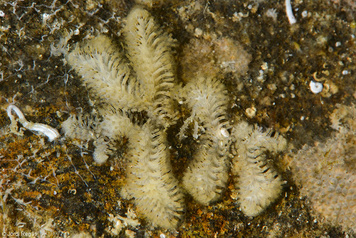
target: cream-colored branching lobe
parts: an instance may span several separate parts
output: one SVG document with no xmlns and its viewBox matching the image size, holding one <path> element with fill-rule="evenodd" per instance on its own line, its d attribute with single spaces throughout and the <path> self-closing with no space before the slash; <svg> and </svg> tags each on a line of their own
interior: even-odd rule
<svg viewBox="0 0 356 238">
<path fill-rule="evenodd" d="M 175 118 L 174 105 L 172 98 L 172 92 L 175 82 L 175 70 L 174 61 L 172 53 L 173 39 L 167 34 L 160 29 L 149 12 L 139 7 L 135 7 L 127 17 L 127 23 L 124 29 L 124 33 L 126 40 L 125 42 L 127 46 L 128 56 L 137 75 L 137 81 L 144 86 L 145 92 L 145 96 L 152 106 L 148 112 L 151 117 L 156 119 L 166 126 L 171 125 Z"/>
<path fill-rule="evenodd" d="M 167 144 L 166 134 L 161 126 L 157 126 L 157 123 L 151 120 L 147 121 L 143 126 L 136 125 L 127 117 L 123 116 L 120 112 L 106 114 L 103 121 L 100 125 L 101 134 L 112 139 L 120 139 L 125 136 L 129 140 L 127 157 L 128 163 L 126 170 L 126 180 L 120 194 L 126 199 L 133 199 L 138 211 L 154 226 L 159 226 L 167 229 L 176 227 L 181 217 L 185 207 L 183 201 L 183 194 L 178 186 L 178 182 L 173 175 L 169 158 L 170 154 L 166 144 Z"/>
<path fill-rule="evenodd" d="M 267 164 L 266 157 L 266 151 L 277 152 L 286 148 L 286 141 L 283 137 L 278 135 L 276 132 L 273 137 L 270 129 L 263 133 L 261 128 L 254 128 L 246 122 L 242 121 L 234 126 L 232 131 L 232 135 L 236 141 L 235 140 L 236 155 L 233 159 L 232 164 L 232 172 L 236 181 L 235 185 L 239 192 L 239 197 L 240 207 L 244 214 L 248 216 L 256 216 L 262 212 L 274 201 L 278 198 L 281 192 L 283 183 L 280 176 Z"/>
<path fill-rule="evenodd" d="M 184 89 L 184 95 L 187 106 L 191 109 L 191 116 L 187 121 L 193 121 L 198 123 L 198 126 L 202 128 L 202 134 L 199 138 L 200 142 L 199 147 L 193 156 L 192 160 L 183 176 L 183 186 L 197 201 L 203 204 L 208 204 L 219 199 L 226 185 L 228 179 L 230 136 L 228 130 L 230 126 L 226 116 L 228 103 L 229 101 L 225 87 L 219 80 L 207 78 L 198 78 L 188 83 Z"/>
<path fill-rule="evenodd" d="M 334 111 L 330 117 L 333 128 L 337 130 L 325 143 L 316 143 L 314 147 L 309 146 L 305 146 L 295 154 L 286 156 L 286 160 L 293 173 L 293 177 L 300 188 L 301 194 L 309 199 L 315 214 L 324 218 L 333 224 L 342 226 L 346 232 L 349 228 L 356 232 L 356 109 L 355 105 L 347 106 L 338 104 L 338 108 Z"/>
<path fill-rule="evenodd" d="M 127 171 L 126 183 L 121 193 L 126 199 L 135 198 L 134 202 L 139 212 L 145 216 L 150 221 L 163 228 L 171 228 L 176 226 L 184 209 L 183 196 L 178 187 L 178 182 L 173 175 L 171 165 L 168 159 L 170 157 L 168 149 L 166 145 L 166 134 L 162 129 L 157 127 L 152 122 L 148 122 L 136 133 L 131 134 L 129 141 L 129 153 L 128 158 L 130 162 Z"/>
<path fill-rule="evenodd" d="M 138 211 L 145 217 L 155 226 L 159 226 L 163 228 L 175 228 L 184 210 L 183 195 L 178 186 L 178 182 L 173 175 L 171 165 L 169 160 L 170 156 L 167 146 L 166 134 L 163 129 L 154 122 L 150 120 L 141 127 L 131 122 L 129 118 L 124 116 L 119 112 L 115 113 L 107 114 L 100 126 L 102 131 L 102 135 L 113 138 L 127 137 L 129 142 L 127 159 L 129 163 L 126 169 L 126 181 L 121 193 L 124 198 L 129 199 L 133 198 Z"/>
<path fill-rule="evenodd" d="M 136 7 L 129 13 L 124 31 L 127 57 L 105 36 L 98 36 L 77 46 L 66 57 L 68 62 L 77 72 L 95 100 L 94 104 L 95 108 L 102 120 L 90 129 L 82 121 L 71 117 L 64 124 L 65 133 L 70 136 L 77 136 L 86 139 L 96 139 L 96 148 L 94 152 L 94 160 L 98 163 L 104 163 L 108 157 L 106 156 L 108 143 L 103 140 L 104 136 L 113 140 L 127 137 L 129 141 L 128 156 L 128 162 L 126 182 L 122 190 L 122 196 L 128 199 L 133 198 L 137 209 L 153 225 L 168 229 L 176 226 L 184 210 L 183 195 L 178 186 L 178 182 L 171 171 L 170 156 L 166 145 L 167 141 L 165 132 L 166 128 L 174 122 L 174 104 L 171 93 L 175 83 L 173 61 L 171 50 L 173 40 L 159 29 L 151 15 L 144 9 Z M 130 115 L 134 112 L 144 112 L 149 116 L 137 124 L 133 123 Z M 69 125 L 71 123 L 84 129 L 84 134 L 79 133 Z M 130 62 L 135 74 L 130 72 Z M 93 127 L 95 132 L 93 137 L 92 132 Z"/>
<path fill-rule="evenodd" d="M 128 139 L 126 178 L 120 194 L 127 199 L 132 199 L 137 209 L 153 226 L 171 229 L 177 226 L 184 210 L 183 194 L 172 171 L 166 131 L 179 119 L 177 112 L 177 101 L 190 112 L 178 134 L 181 139 L 191 135 L 196 142 L 196 150 L 183 175 L 182 186 L 199 203 L 207 205 L 220 199 L 228 180 L 231 141 L 235 142 L 238 154 L 234 160 L 234 172 L 238 179 L 237 183 L 241 196 L 240 200 L 242 209 L 246 215 L 253 216 L 257 215 L 279 195 L 282 185 L 281 178 L 266 165 L 265 151 L 269 150 L 273 152 L 280 151 L 285 145 L 285 140 L 277 135 L 271 136 L 270 131 L 265 132 L 243 123 L 236 125 L 232 137 L 230 134 L 231 126 L 227 116 L 229 103 L 228 93 L 223 83 L 213 77 L 198 75 L 189 80 L 183 89 L 176 81 L 174 58 L 172 54 L 173 39 L 159 28 L 150 14 L 140 7 L 134 7 L 127 17 L 123 33 L 125 49 L 120 49 L 106 36 L 101 35 L 77 45 L 66 56 L 67 61 L 81 77 L 83 84 L 88 88 L 94 103 L 93 115 L 89 117 L 81 116 L 71 116 L 62 126 L 66 136 L 87 140 L 93 140 L 96 148 L 93 154 L 95 163 L 102 164 L 108 159 L 114 140 L 120 140 L 124 137 Z M 187 133 L 187 128 L 193 128 L 192 132 Z"/>
<path fill-rule="evenodd" d="M 89 115 L 84 115 L 84 116 L 80 114 L 81 115 L 72 115 L 65 121 L 61 124 L 62 129 L 66 137 L 75 138 L 85 141 L 88 141 L 92 139 L 97 139 L 99 133 L 101 132 L 98 132 L 98 127 L 100 123 L 99 119 L 97 117 Z"/>
<path fill-rule="evenodd" d="M 100 35 L 82 44 L 77 44 L 75 48 L 66 57 L 68 62 L 77 72 L 82 78 L 83 83 L 90 89 L 91 95 L 93 98 L 98 100 L 97 104 L 101 104 L 99 110 L 103 110 L 102 114 L 110 109 L 107 107 L 114 107 L 117 111 L 118 109 L 127 110 L 134 110 L 141 111 L 147 109 L 148 103 L 140 91 L 139 85 L 134 77 L 131 77 L 131 72 L 123 54 L 112 42 L 107 36 Z"/>
<path fill-rule="evenodd" d="M 87 142 L 92 141 L 95 147 L 94 151 L 93 156 L 94 161 L 98 164 L 102 164 L 106 162 L 108 158 L 111 151 L 108 149 L 110 142 L 106 141 L 105 138 L 106 137 L 113 139 L 121 139 L 128 135 L 133 125 L 129 118 L 125 116 L 119 111 L 115 113 L 107 113 L 103 119 L 99 119 L 97 115 L 93 114 L 87 115 L 78 114 L 80 115 L 71 115 L 67 120 L 63 122 L 61 126 L 64 133 L 66 137 L 72 138 L 76 138 Z M 88 143 L 81 145 L 85 148 L 88 148 L 89 144 Z"/>
</svg>

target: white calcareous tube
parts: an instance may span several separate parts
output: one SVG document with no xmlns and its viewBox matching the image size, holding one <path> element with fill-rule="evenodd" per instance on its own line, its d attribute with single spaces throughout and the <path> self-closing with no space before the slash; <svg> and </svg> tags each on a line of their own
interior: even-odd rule
<svg viewBox="0 0 356 238">
<path fill-rule="evenodd" d="M 59 133 L 56 129 L 49 126 L 45 124 L 39 123 L 35 123 L 27 121 L 20 109 L 14 105 L 9 105 L 7 109 L 7 113 L 11 121 L 12 126 L 16 121 L 12 113 L 13 110 L 19 118 L 19 122 L 27 129 L 31 130 L 32 131 L 38 132 L 48 137 L 49 141 L 53 141 L 60 137 Z"/>
<path fill-rule="evenodd" d="M 286 8 L 286 13 L 290 24 L 292 24 L 296 23 L 296 19 L 293 14 L 291 3 L 291 1 L 290 0 L 286 0 L 285 2 Z"/>
</svg>

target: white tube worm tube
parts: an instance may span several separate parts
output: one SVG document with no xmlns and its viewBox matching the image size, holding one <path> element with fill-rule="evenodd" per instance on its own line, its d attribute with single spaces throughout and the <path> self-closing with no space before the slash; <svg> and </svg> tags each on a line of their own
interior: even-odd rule
<svg viewBox="0 0 356 238">
<path fill-rule="evenodd" d="M 52 141 L 56 139 L 61 136 L 60 135 L 59 133 L 56 129 L 44 124 L 40 123 L 35 123 L 27 121 L 20 109 L 14 105 L 9 105 L 7 109 L 7 113 L 11 121 L 11 125 L 15 123 L 15 119 L 12 113 L 13 110 L 19 118 L 19 122 L 27 129 L 31 130 L 32 131 L 38 132 L 48 137 L 49 141 Z"/>
<path fill-rule="evenodd" d="M 296 23 L 296 19 L 293 14 L 291 3 L 291 1 L 290 0 L 286 0 L 285 2 L 286 8 L 286 13 L 290 24 L 292 24 Z"/>
</svg>

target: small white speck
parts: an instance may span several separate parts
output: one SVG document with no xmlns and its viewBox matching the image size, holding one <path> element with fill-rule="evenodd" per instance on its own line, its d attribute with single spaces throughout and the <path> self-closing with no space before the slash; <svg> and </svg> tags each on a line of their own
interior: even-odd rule
<svg viewBox="0 0 356 238">
<path fill-rule="evenodd" d="M 312 92 L 312 93 L 316 94 L 320 93 L 323 89 L 323 84 L 319 82 L 316 82 L 312 80 L 309 85 L 310 89 Z"/>
<path fill-rule="evenodd" d="M 256 115 L 257 109 L 253 106 L 251 107 L 246 109 L 245 112 L 247 117 L 252 118 Z"/>
<path fill-rule="evenodd" d="M 45 24 L 46 24 L 47 20 L 49 19 L 51 15 L 46 13 L 43 13 L 42 16 L 42 23 Z"/>
<path fill-rule="evenodd" d="M 265 81 L 263 80 L 264 76 L 264 71 L 263 70 L 259 70 L 259 76 L 257 78 L 258 81 Z"/>
<path fill-rule="evenodd" d="M 339 41 L 335 43 L 336 48 L 337 47 L 340 47 L 342 45 L 341 42 L 340 43 Z"/>
<path fill-rule="evenodd" d="M 302 12 L 302 17 L 304 18 L 308 16 L 308 12 L 306 10 Z"/>
<path fill-rule="evenodd" d="M 0 11 L 0 17 L 4 17 L 5 15 L 5 14 L 1 9 Z"/>
<path fill-rule="evenodd" d="M 343 69 L 342 74 L 345 75 L 349 74 L 349 71 L 348 70 L 344 70 Z"/>
<path fill-rule="evenodd" d="M 263 62 L 261 66 L 262 71 L 263 70 L 267 70 L 268 68 L 268 63 L 267 62 Z"/>
<path fill-rule="evenodd" d="M 195 28 L 194 36 L 195 35 L 197 37 L 201 36 L 203 33 L 202 29 L 198 28 Z"/>
<path fill-rule="evenodd" d="M 160 234 L 160 238 L 165 238 L 167 237 L 163 234 Z"/>
<path fill-rule="evenodd" d="M 302 121 L 304 121 L 305 117 L 303 116 L 301 116 L 300 119 Z"/>
<path fill-rule="evenodd" d="M 272 8 L 270 9 L 268 9 L 266 13 L 267 18 L 268 17 L 270 17 L 274 20 L 272 21 L 277 21 L 277 18 L 278 14 L 276 10 L 277 9 Z"/>
<path fill-rule="evenodd" d="M 229 132 L 225 129 L 227 128 L 221 128 L 220 131 L 220 133 L 226 138 L 230 137 L 229 136 Z"/>
</svg>

